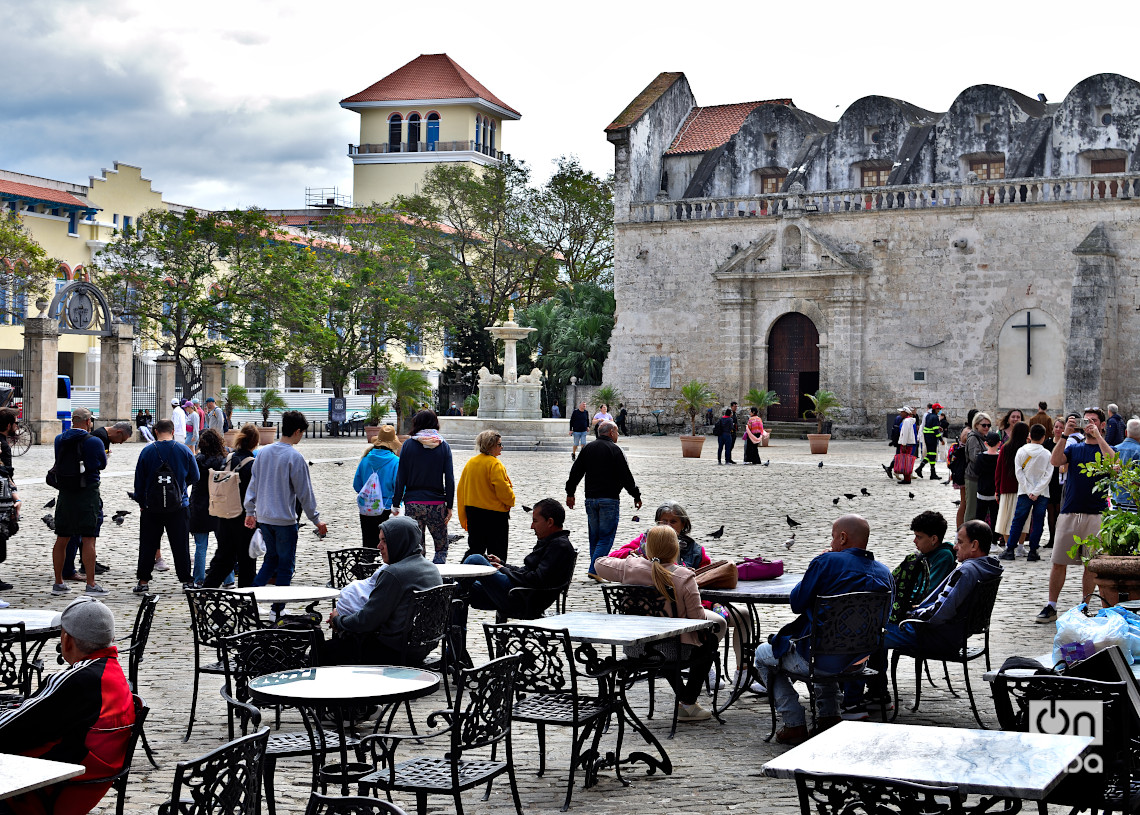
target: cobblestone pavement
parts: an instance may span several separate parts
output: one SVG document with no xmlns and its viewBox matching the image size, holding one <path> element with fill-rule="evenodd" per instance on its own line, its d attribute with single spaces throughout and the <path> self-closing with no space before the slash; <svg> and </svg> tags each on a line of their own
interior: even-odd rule
<svg viewBox="0 0 1140 815">
<path fill-rule="evenodd" d="M 694 535 L 715 556 L 782 556 L 789 571 L 801 572 L 812 557 L 828 545 L 830 522 L 843 512 L 859 512 L 870 521 L 875 555 L 891 567 L 913 549 L 909 520 L 922 510 L 936 509 L 953 521 L 957 493 L 940 482 L 916 480 L 909 488 L 890 483 L 879 466 L 891 453 L 884 443 L 833 441 L 827 457 L 810 456 L 805 441 L 778 441 L 762 453 L 771 466 L 718 466 L 708 444 L 701 460 L 682 460 L 677 438 L 636 437 L 622 441 L 646 505 L 638 513 L 623 495 L 618 542 L 628 541 L 651 523 L 655 506 L 665 498 L 680 501 L 693 517 Z M 584 812 L 708 813 L 798 812 L 793 782 L 761 778 L 760 766 L 784 748 L 763 742 L 769 727 L 767 701 L 747 698 L 725 714 L 725 721 L 681 726 L 675 740 L 664 742 L 674 763 L 673 776 L 627 773 L 633 785 L 623 790 L 611 772 L 602 774 L 598 787 L 574 792 L 573 810 Z M 139 750 L 126 808 L 130 812 L 152 812 L 169 795 L 174 762 L 207 752 L 225 741 L 224 707 L 216 691 L 218 678 L 204 678 L 193 737 L 183 744 L 191 691 L 193 658 L 187 608 L 172 571 L 156 574 L 152 587 L 162 595 L 141 677 L 141 692 L 151 708 L 147 731 L 162 768 L 153 771 Z M 294 583 L 323 585 L 328 578 L 325 550 L 359 545 L 359 529 L 351 483 L 355 464 L 365 447 L 360 440 L 304 440 L 299 448 L 311 461 L 319 504 L 331 534 L 322 542 L 302 529 Z M 50 448 L 39 446 L 15 462 L 25 508 L 21 533 L 9 542 L 8 561 L 0 566 L 0 575 L 17 586 L 1 596 L 15 607 L 62 609 L 69 598 L 51 595 L 50 556 L 53 537 L 39 519 L 54 492 L 42 483 L 50 462 Z M 126 497 L 140 445 L 115 446 L 102 488 L 105 511 L 133 510 L 121 527 L 105 525 L 98 558 L 113 569 L 99 581 L 113 593 L 105 601 L 115 611 L 120 632 L 129 632 L 138 601 L 132 594 L 138 530 L 138 508 Z M 1049 564 L 1018 561 L 1007 566 L 994 617 L 993 653 L 995 666 L 1011 654 L 1036 655 L 1049 649 L 1053 627 L 1036 625 L 1032 619 L 1044 602 Z M 533 727 L 519 726 L 514 741 L 522 799 L 527 809 L 553 811 L 562 804 L 570 734 L 552 728 L 547 738 L 548 774 L 536 778 L 537 744 Z M 509 452 L 502 455 L 521 504 L 549 496 L 562 500 L 570 462 L 567 454 Z M 940 688 L 924 688 L 921 712 L 901 711 L 901 722 L 961 727 L 974 726 L 966 700 L 951 697 L 939 679 Z M 307 798 L 308 769 L 304 760 L 281 761 L 277 771 L 277 811 L 301 813 Z M 509 559 L 518 562 L 534 544 L 527 513 L 512 511 Z M 480 802 L 478 790 L 466 795 L 465 806 L 471 812 L 505 812 L 513 810 L 505 784 L 496 784 L 489 803 Z M 570 610 L 603 610 L 600 589 L 583 578 L 572 586 Z M 569 511 L 566 526 L 580 551 L 579 578 L 586 569 L 587 525 L 581 501 L 578 509 Z M 650 726 L 665 741 L 672 693 L 658 686 L 659 713 Z M 764 636 L 791 618 L 786 607 L 768 606 L 761 609 Z M 972 671 L 986 720 L 993 723 L 993 709 L 977 663 Z M 1079 601 L 1079 578 L 1072 573 L 1060 601 L 1063 609 Z M 786 513 L 801 523 L 793 550 L 785 551 Z M 442 692 L 415 705 L 418 720 L 443 704 Z M 903 704 L 913 698 L 913 672 L 900 664 Z M 471 625 L 471 652 L 484 653 L 481 632 Z M 449 798 L 431 797 L 429 804 L 434 810 L 453 811 Z M 871 494 L 832 504 L 833 499 L 863 487 Z M 456 477 L 472 453 L 455 451 Z M 634 691 L 635 708 L 645 711 L 645 692 Z M 724 537 L 714 542 L 704 536 L 724 524 Z M 448 556 L 452 562 L 463 557 L 462 541 Z M 113 812 L 113 799 L 109 795 L 100 811 Z M 954 667 L 955 687 L 962 689 L 960 668 Z M 395 799 L 414 811 L 414 799 Z"/>
</svg>

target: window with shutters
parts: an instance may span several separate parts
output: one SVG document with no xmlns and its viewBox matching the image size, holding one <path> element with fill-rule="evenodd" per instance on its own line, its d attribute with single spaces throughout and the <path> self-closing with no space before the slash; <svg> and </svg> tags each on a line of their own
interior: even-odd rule
<svg viewBox="0 0 1140 815">
<path fill-rule="evenodd" d="M 1005 161 L 1002 157 L 1001 159 L 989 159 L 971 160 L 969 164 L 969 168 L 971 172 L 975 173 L 979 180 L 995 180 L 1005 178 Z"/>
</svg>

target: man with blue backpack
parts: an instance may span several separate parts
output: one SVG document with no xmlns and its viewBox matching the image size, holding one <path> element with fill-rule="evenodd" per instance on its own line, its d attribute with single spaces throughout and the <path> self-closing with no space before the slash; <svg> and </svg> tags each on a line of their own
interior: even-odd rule
<svg viewBox="0 0 1140 815">
<path fill-rule="evenodd" d="M 193 587 L 189 550 L 188 505 L 187 485 L 198 482 L 200 475 L 194 456 L 188 447 L 175 441 L 175 426 L 171 420 L 161 420 L 154 426 L 156 441 L 143 449 L 137 461 L 132 498 L 141 505 L 139 553 L 136 574 L 138 582 L 133 591 L 138 594 L 147 594 L 161 537 L 165 531 L 175 563 L 176 574 L 183 588 Z"/>
</svg>

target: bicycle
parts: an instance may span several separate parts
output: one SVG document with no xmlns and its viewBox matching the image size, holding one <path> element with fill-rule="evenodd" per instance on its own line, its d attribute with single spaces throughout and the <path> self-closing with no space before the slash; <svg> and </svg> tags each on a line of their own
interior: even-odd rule
<svg viewBox="0 0 1140 815">
<path fill-rule="evenodd" d="M 19 424 L 16 436 L 9 441 L 13 456 L 21 456 L 28 452 L 33 442 L 32 431 L 24 424 Z"/>
</svg>

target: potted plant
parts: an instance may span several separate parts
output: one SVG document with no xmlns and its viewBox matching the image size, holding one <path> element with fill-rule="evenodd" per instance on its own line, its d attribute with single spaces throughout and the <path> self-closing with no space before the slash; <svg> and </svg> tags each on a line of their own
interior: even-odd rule
<svg viewBox="0 0 1140 815">
<path fill-rule="evenodd" d="M 610 414 L 616 416 L 617 406 L 622 400 L 621 393 L 613 387 L 608 385 L 604 385 L 595 392 L 594 397 L 596 405 L 606 404 L 609 408 Z"/>
<path fill-rule="evenodd" d="M 825 390 L 818 390 L 813 394 L 804 394 L 812 403 L 812 408 L 804 412 L 804 418 L 814 418 L 817 422 L 817 434 L 808 434 L 810 454 L 827 454 L 831 432 L 824 433 L 824 422 L 830 422 L 831 417 L 841 406 L 837 398 L 833 392 Z"/>
<path fill-rule="evenodd" d="M 224 433 L 225 446 L 232 448 L 240 428 L 233 420 L 233 413 L 235 409 L 250 410 L 252 406 L 248 396 L 248 390 L 243 386 L 235 383 L 227 386 L 222 392 L 223 413 L 232 428 Z"/>
<path fill-rule="evenodd" d="M 270 411 L 288 409 L 288 404 L 276 389 L 269 388 L 263 391 L 255 407 L 262 415 L 262 424 L 259 428 L 261 446 L 275 442 L 277 430 L 269 421 Z"/>
<path fill-rule="evenodd" d="M 367 441 L 371 442 L 379 433 L 390 407 L 389 402 L 374 401 L 370 407 L 368 412 L 367 423 L 364 429 Z"/>
<path fill-rule="evenodd" d="M 760 413 L 762 419 L 766 418 L 765 412 L 767 408 L 775 405 L 779 405 L 780 401 L 776 392 L 772 390 L 768 390 L 762 391 L 756 388 L 751 388 L 745 398 L 745 404 L 750 407 L 756 407 Z M 770 444 L 767 437 L 762 442 L 762 447 L 766 447 Z"/>
<path fill-rule="evenodd" d="M 1080 465 L 1086 475 L 1098 479 L 1094 487 L 1097 492 L 1113 494 L 1114 507 L 1102 513 L 1100 529 L 1096 535 L 1076 539 L 1078 543 L 1068 551 L 1071 558 L 1081 557 L 1089 571 L 1095 575 L 1098 590 L 1106 605 L 1115 605 L 1122 600 L 1140 599 L 1140 512 L 1124 507 L 1140 505 L 1136 503 L 1140 498 L 1140 461 L 1121 461 L 1116 455 L 1105 459 L 1098 452 L 1094 462 Z"/>
<path fill-rule="evenodd" d="M 404 424 L 404 416 L 409 416 L 415 412 L 419 401 L 430 397 L 431 391 L 430 383 L 422 371 L 410 369 L 401 365 L 396 365 L 388 369 L 388 387 L 397 417 L 396 429 L 399 436 Z"/>
<path fill-rule="evenodd" d="M 477 416 L 479 407 L 479 398 L 477 394 L 470 394 L 463 400 L 463 414 L 466 416 Z"/>
<path fill-rule="evenodd" d="M 676 403 L 675 408 L 678 413 L 687 414 L 690 420 L 691 428 L 691 435 L 680 435 L 683 458 L 700 458 L 705 437 L 697 434 L 697 421 L 706 409 L 716 404 L 716 396 L 707 383 L 693 380 L 681 387 L 681 397 Z"/>
</svg>

